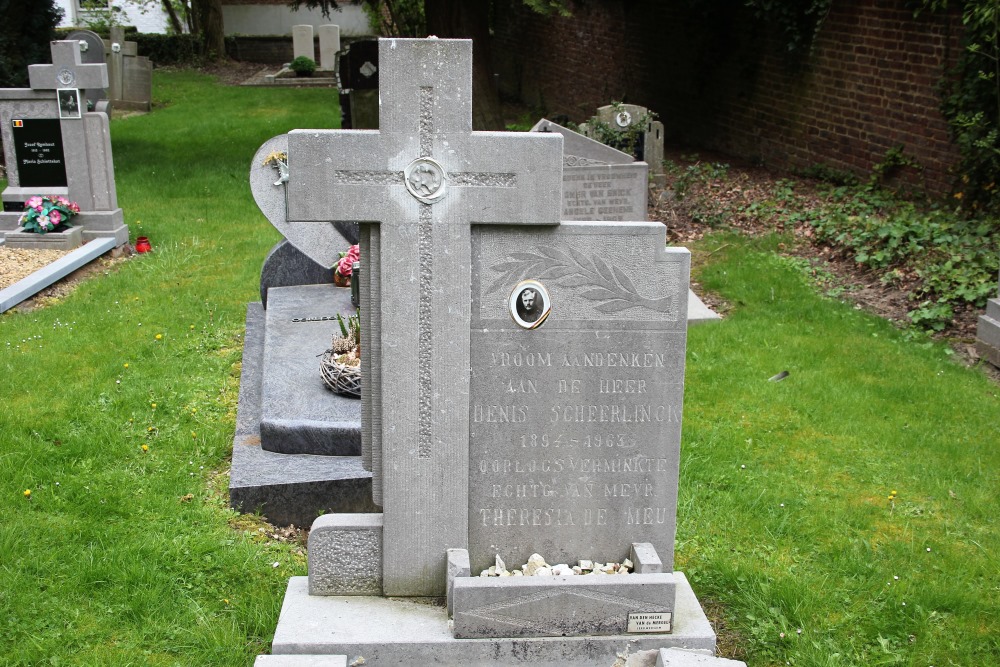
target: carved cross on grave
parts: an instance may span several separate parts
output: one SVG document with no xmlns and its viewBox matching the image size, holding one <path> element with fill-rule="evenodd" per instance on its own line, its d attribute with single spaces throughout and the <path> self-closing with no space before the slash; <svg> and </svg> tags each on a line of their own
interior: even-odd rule
<svg viewBox="0 0 1000 667">
<path fill-rule="evenodd" d="M 441 595 L 445 581 L 445 549 L 465 547 L 468 540 L 468 479 L 471 246 L 471 224 L 556 225 L 560 214 L 562 139 L 557 135 L 472 131 L 472 41 L 387 39 L 380 42 L 380 130 L 296 130 L 288 134 L 287 229 L 303 223 L 361 221 L 366 290 L 378 297 L 362 314 L 370 344 L 365 345 L 365 449 L 371 452 L 377 501 L 384 509 L 383 582 L 386 595 Z"/>
<path fill-rule="evenodd" d="M 108 88 L 109 82 L 106 64 L 102 63 L 83 64 L 81 57 L 79 41 L 53 41 L 51 45 L 52 65 L 29 65 L 29 83 L 31 88 L 38 90 L 69 88 L 83 89 Z"/>
</svg>

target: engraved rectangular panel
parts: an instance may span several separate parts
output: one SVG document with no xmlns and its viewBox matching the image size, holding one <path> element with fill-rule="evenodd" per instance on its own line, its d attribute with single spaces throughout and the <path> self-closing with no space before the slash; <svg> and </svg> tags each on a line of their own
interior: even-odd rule
<svg viewBox="0 0 1000 667">
<path fill-rule="evenodd" d="M 564 164 L 563 177 L 563 197 L 562 220 L 638 221 L 647 219 L 648 170 L 645 161 L 624 165 L 594 166 L 572 166 Z M 564 163 L 571 156 L 564 156 Z"/>
<path fill-rule="evenodd" d="M 473 305 L 470 404 L 469 550 L 473 573 L 487 568 L 497 553 L 509 564 L 520 565 L 535 551 L 553 563 L 581 560 L 622 561 L 635 541 L 653 543 L 667 571 L 672 571 L 686 330 L 688 252 L 664 249 L 663 226 L 643 223 L 565 223 L 556 229 L 477 228 L 473 241 Z M 551 312 L 540 327 L 526 330 L 513 322 L 507 303 L 512 291 L 523 280 L 539 280 L 549 293 Z"/>
<path fill-rule="evenodd" d="M 670 616 L 674 609 L 676 594 L 676 583 L 673 573 L 651 574 L 484 578 L 480 577 L 459 577 L 454 580 L 452 593 L 454 609 L 454 637 L 459 638 L 513 637 L 560 637 L 613 635 L 631 632 L 629 618 L 634 615 L 655 616 Z"/>
<path fill-rule="evenodd" d="M 671 622 L 672 614 L 668 612 L 653 612 L 651 613 L 632 613 L 628 615 L 627 633 L 663 633 L 671 631 Z"/>
</svg>

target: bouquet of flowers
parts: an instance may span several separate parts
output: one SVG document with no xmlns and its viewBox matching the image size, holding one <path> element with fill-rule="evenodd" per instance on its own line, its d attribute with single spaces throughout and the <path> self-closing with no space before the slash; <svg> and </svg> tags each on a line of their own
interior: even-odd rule
<svg viewBox="0 0 1000 667">
<path fill-rule="evenodd" d="M 50 232 L 60 232 L 70 227 L 69 220 L 81 211 L 78 204 L 60 196 L 34 196 L 27 200 L 24 211 L 19 219 L 19 223 L 23 228 L 25 232 L 44 234 Z"/>
<path fill-rule="evenodd" d="M 339 253 L 341 258 L 336 269 L 339 274 L 345 277 L 351 277 L 353 270 L 353 263 L 359 260 L 360 255 L 359 244 L 351 245 L 348 251 Z"/>
</svg>

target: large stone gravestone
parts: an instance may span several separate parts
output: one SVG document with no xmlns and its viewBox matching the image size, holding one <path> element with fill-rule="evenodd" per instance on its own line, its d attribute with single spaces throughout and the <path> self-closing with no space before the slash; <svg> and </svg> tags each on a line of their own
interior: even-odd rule
<svg viewBox="0 0 1000 667">
<path fill-rule="evenodd" d="M 977 331 L 977 350 L 980 356 L 995 366 L 1000 367 L 1000 292 L 998 292 L 998 298 L 990 299 L 987 304 L 987 308 L 985 314 L 979 317 Z"/>
<path fill-rule="evenodd" d="M 591 122 L 581 125 L 581 131 L 588 136 L 594 136 L 594 121 L 602 123 L 613 131 L 622 132 L 638 129 L 641 134 L 641 139 L 638 143 L 638 159 L 645 161 L 649 166 L 651 181 L 659 187 L 665 186 L 665 174 L 663 169 L 664 147 L 664 128 L 660 121 L 652 119 L 648 109 L 637 105 L 627 104 L 617 104 L 600 107 Z"/>
<path fill-rule="evenodd" d="M 563 195 L 562 220 L 647 220 L 648 176 L 648 165 L 644 162 L 637 162 L 629 155 L 543 118 L 532 128 L 531 132 L 556 132 L 564 137 L 563 168 Z"/>
<path fill-rule="evenodd" d="M 149 111 L 151 107 L 152 91 L 152 64 L 148 58 L 137 54 L 137 42 L 125 41 L 124 30 L 120 25 L 111 28 L 110 40 L 105 42 L 105 55 L 107 59 L 109 74 L 109 94 L 113 107 L 124 110 Z"/>
<path fill-rule="evenodd" d="M 51 46 L 53 65 L 29 65 L 29 89 L 0 89 L 0 134 L 4 146 L 8 185 L 2 194 L 3 211 L 0 215 L 0 230 L 9 246 L 38 239 L 38 235 L 18 233 L 18 221 L 26 200 L 35 195 L 62 195 L 79 204 L 81 212 L 72 219 L 72 224 L 82 229 L 82 239 L 113 238 L 117 246 L 128 242 L 128 231 L 117 203 L 109 124 L 106 114 L 98 112 L 79 112 L 70 117 L 60 113 L 58 91 L 72 95 L 80 89 L 100 89 L 108 86 L 107 67 L 102 64 L 83 64 L 78 41 L 54 41 Z"/>
<path fill-rule="evenodd" d="M 664 247 L 664 229 L 657 223 L 559 222 L 562 138 L 556 134 L 471 132 L 471 42 L 447 40 L 383 40 L 379 49 L 383 66 L 379 131 L 294 131 L 288 137 L 287 211 L 270 190 L 260 207 L 293 244 L 333 220 L 361 220 L 363 262 L 363 447 L 380 513 L 320 517 L 310 536 L 310 577 L 291 580 L 273 646 L 273 653 L 345 653 L 357 664 L 610 664 L 621 650 L 682 646 L 713 649 L 715 639 L 683 575 L 672 571 L 685 343 L 688 252 Z M 501 554 L 512 563 L 545 549 L 551 558 L 636 559 L 643 572 L 607 585 L 554 578 L 543 584 L 478 586 L 468 572 Z M 449 630 L 445 609 L 362 595 L 440 596 L 453 589 L 456 637 L 460 619 L 493 617 L 509 633 L 459 641 Z M 566 610 L 587 610 L 567 626 Z"/>
</svg>

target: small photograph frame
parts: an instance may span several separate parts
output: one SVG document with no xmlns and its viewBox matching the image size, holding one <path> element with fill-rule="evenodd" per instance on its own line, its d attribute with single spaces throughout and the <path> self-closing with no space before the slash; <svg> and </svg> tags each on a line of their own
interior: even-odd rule
<svg viewBox="0 0 1000 667">
<path fill-rule="evenodd" d="M 73 88 L 66 88 L 64 89 L 57 89 L 57 94 L 59 109 L 59 115 L 60 119 L 77 119 L 81 118 L 81 109 L 79 89 Z"/>
<path fill-rule="evenodd" d="M 508 298 L 508 306 L 511 317 L 518 326 L 525 329 L 535 329 L 542 325 L 551 312 L 551 301 L 548 291 L 540 281 L 534 280 L 525 280 L 515 285 Z"/>
</svg>

